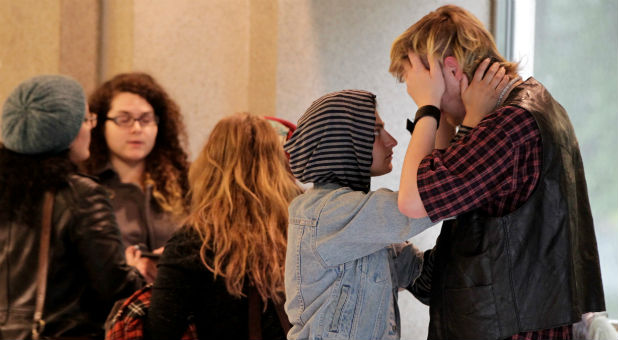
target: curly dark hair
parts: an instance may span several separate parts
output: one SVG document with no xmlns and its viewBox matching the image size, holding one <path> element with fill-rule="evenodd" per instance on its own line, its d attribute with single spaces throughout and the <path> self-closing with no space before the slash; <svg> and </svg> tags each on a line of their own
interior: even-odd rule
<svg viewBox="0 0 618 340">
<path fill-rule="evenodd" d="M 127 92 L 138 95 L 146 100 L 153 108 L 156 115 L 159 119 L 158 131 L 153 149 L 146 158 L 145 176 L 144 181 L 153 185 L 153 195 L 160 208 L 175 215 L 181 215 L 187 212 L 187 203 L 188 181 L 187 177 L 188 165 L 187 155 L 182 146 L 187 141 L 185 129 L 179 107 L 168 95 L 164 89 L 157 83 L 153 77 L 145 73 L 134 72 L 119 74 L 104 83 L 90 95 L 89 100 L 90 111 L 98 116 L 97 125 L 92 131 L 92 137 L 90 147 L 90 159 L 84 164 L 87 172 L 94 174 L 99 171 L 109 163 L 109 148 L 105 139 L 104 130 L 107 116 L 113 99 L 118 93 Z"/>
<path fill-rule="evenodd" d="M 33 212 L 33 207 L 40 207 L 44 192 L 48 190 L 58 190 L 68 185 L 68 177 L 77 171 L 77 167 L 69 160 L 69 150 L 56 154 L 25 155 L 11 151 L 0 144 L 0 221 L 13 221 L 32 226 L 36 223 L 33 217 L 41 215 Z"/>
</svg>

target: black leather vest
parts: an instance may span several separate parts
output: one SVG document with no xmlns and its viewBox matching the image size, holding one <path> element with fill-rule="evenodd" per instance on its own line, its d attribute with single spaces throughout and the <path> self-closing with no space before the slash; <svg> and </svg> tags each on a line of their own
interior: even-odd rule
<svg viewBox="0 0 618 340">
<path fill-rule="evenodd" d="M 523 108 L 532 114 L 540 129 L 542 140 L 542 173 L 536 188 L 527 202 L 513 212 L 501 217 L 490 217 L 480 211 L 469 212 L 452 221 L 445 221 L 435 248 L 436 255 L 430 303 L 429 339 L 498 339 L 507 338 L 519 332 L 552 328 L 577 322 L 583 313 L 605 310 L 597 246 L 580 152 L 573 128 L 565 111 L 552 97 L 542 85 L 532 77 L 511 91 L 505 104 Z"/>
</svg>

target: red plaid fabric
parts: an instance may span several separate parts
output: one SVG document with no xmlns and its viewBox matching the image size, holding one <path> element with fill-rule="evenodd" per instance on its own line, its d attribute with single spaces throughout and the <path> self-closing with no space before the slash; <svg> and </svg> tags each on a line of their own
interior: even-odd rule
<svg viewBox="0 0 618 340">
<path fill-rule="evenodd" d="M 106 325 L 106 340 L 139 340 L 144 339 L 144 331 L 143 327 L 145 314 L 150 307 L 150 302 L 152 294 L 152 285 L 148 285 L 137 291 L 124 301 L 120 307 L 116 312 L 112 311 L 113 315 L 109 325 Z M 191 322 L 180 340 L 197 340 L 198 338 L 196 329 L 194 324 Z"/>
<path fill-rule="evenodd" d="M 532 193 L 540 176 L 542 159 L 542 146 L 540 132 L 533 116 L 527 111 L 518 107 L 506 106 L 489 115 L 474 129 L 467 135 L 456 141 L 446 150 L 435 150 L 421 161 L 418 171 L 417 182 L 420 195 L 426 210 L 432 221 L 437 221 L 479 208 L 492 216 L 501 216 L 513 211 L 524 203 Z"/>
<path fill-rule="evenodd" d="M 569 340 L 573 339 L 573 332 L 572 325 L 564 326 L 545 330 L 529 332 L 523 332 L 515 335 L 508 339 L 515 340 Z"/>
</svg>

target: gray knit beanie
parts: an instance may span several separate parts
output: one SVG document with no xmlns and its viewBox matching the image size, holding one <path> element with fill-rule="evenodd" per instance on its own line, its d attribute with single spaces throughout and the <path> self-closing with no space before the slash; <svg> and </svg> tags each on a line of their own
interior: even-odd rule
<svg viewBox="0 0 618 340">
<path fill-rule="evenodd" d="M 77 137 L 85 116 L 86 99 L 82 86 L 72 78 L 59 75 L 44 75 L 34 77 L 23 82 L 11 93 L 4 103 L 2 115 L 2 142 L 6 148 L 18 153 L 29 154 L 56 153 L 68 149 L 72 142 Z"/>
</svg>

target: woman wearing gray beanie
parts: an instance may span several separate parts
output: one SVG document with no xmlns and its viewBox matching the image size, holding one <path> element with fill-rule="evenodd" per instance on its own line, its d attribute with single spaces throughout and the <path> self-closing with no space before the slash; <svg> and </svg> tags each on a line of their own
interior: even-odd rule
<svg viewBox="0 0 618 340">
<path fill-rule="evenodd" d="M 96 123 L 96 117 L 88 114 L 85 96 L 82 88 L 74 79 L 57 75 L 45 75 L 32 78 L 20 84 L 9 96 L 3 106 L 2 119 L 2 143 L 0 149 L 0 293 L 0 338 L 19 339 L 35 336 L 48 337 L 102 338 L 105 317 L 116 300 L 128 296 L 143 284 L 142 276 L 125 262 L 119 231 L 105 191 L 89 178 L 78 174 L 76 165 L 89 157 L 90 131 Z M 51 210 L 49 241 L 45 242 L 43 203 L 52 202 Z M 38 305 L 43 306 L 40 325 L 33 331 L 33 322 Z M 37 295 L 41 295 L 43 303 L 37 303 Z M 46 243 L 49 251 L 41 251 Z M 40 274 L 42 284 L 36 284 Z"/>
</svg>

